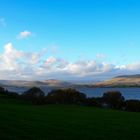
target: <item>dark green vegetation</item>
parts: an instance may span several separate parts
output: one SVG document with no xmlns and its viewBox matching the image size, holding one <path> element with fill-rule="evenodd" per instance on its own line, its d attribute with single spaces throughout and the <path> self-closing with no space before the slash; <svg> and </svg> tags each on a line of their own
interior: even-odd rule
<svg viewBox="0 0 140 140">
<path fill-rule="evenodd" d="M 49 92 L 48 95 L 45 95 L 45 94 L 40 88 L 34 87 L 26 91 L 22 94 L 20 95 L 17 93 L 8 91 L 5 89 L 1 87 L 0 88 L 0 96 L 4 98 L 6 97 L 8 98 L 19 99 L 17 100 L 27 101 L 33 104 L 34 105 L 38 105 L 57 104 L 70 104 L 86 106 L 91 106 L 103 108 L 107 108 L 120 110 L 127 111 L 140 112 L 140 100 L 125 100 L 125 99 L 119 91 L 109 91 L 104 93 L 102 97 L 95 97 L 87 98 L 85 94 L 78 91 L 74 89 L 69 88 L 67 89 L 56 89 Z"/>
<path fill-rule="evenodd" d="M 139 134 L 140 126 L 140 113 L 135 113 L 140 111 L 140 100 L 125 100 L 119 91 L 112 91 L 104 93 L 103 97 L 97 98 L 87 98 L 84 94 L 77 91 L 73 89 L 63 89 L 53 90 L 49 92 L 47 96 L 38 88 L 34 87 L 25 92 L 21 96 L 16 93 L 10 92 L 0 87 L 0 140 L 78 140 L 76 139 L 85 140 L 95 140 L 93 139 L 102 140 L 136 140 L 140 139 L 140 132 Z M 120 110 L 133 111 L 135 112 L 126 112 Z M 117 110 L 110 110 L 112 109 L 119 109 Z M 95 108 L 99 106 L 101 108 Z"/>
<path fill-rule="evenodd" d="M 84 93 L 80 93 L 80 92 L 74 89 L 59 89 L 57 90 L 53 90 L 50 92 L 48 94 L 46 98 L 47 103 L 60 104 L 84 104 L 84 103 L 86 99 L 86 95 Z"/>
<path fill-rule="evenodd" d="M 140 139 L 140 113 L 134 113 L 128 112 L 118 111 L 107 109 L 103 109 L 91 107 L 82 106 L 74 105 L 43 105 L 39 106 L 37 105 L 33 105 L 27 102 L 15 99 L 7 98 L 0 98 L 0 139 L 3 140 L 78 140 L 76 139 L 85 140 L 91 140 L 95 139 L 102 140 L 136 140 Z"/>
</svg>

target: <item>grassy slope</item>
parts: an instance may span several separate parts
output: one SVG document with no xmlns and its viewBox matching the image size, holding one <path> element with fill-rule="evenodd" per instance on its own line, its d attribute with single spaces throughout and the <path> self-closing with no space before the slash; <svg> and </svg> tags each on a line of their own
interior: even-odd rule
<svg viewBox="0 0 140 140">
<path fill-rule="evenodd" d="M 113 78 L 109 80 L 97 83 L 97 84 L 94 85 L 99 86 L 129 86 L 127 87 L 132 86 L 136 86 L 134 87 L 140 86 L 140 78 L 138 77 L 139 78 L 135 77 L 134 78 L 132 77 L 115 77 L 117 78 Z"/>
<path fill-rule="evenodd" d="M 140 139 L 140 113 L 133 113 L 109 110 L 93 108 L 94 107 L 87 107 L 68 105 L 55 105 L 35 106 L 14 100 L 10 99 L 0 99 L 0 139 L 3 140 L 78 140 L 76 139 L 85 140 L 91 140 L 95 139 L 100 140 L 136 140 Z"/>
</svg>

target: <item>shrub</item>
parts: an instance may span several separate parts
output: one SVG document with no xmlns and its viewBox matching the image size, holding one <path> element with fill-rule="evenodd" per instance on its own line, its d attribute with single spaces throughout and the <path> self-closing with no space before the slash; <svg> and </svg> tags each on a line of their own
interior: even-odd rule
<svg viewBox="0 0 140 140">
<path fill-rule="evenodd" d="M 62 89 L 52 90 L 52 91 L 48 93 L 47 98 L 47 102 L 49 103 L 53 103 L 58 104 L 56 103 L 69 104 L 74 104 L 72 103 L 77 104 L 81 104 L 85 101 L 86 97 L 86 95 L 77 91 L 74 89 L 68 88 L 70 89 Z"/>
<path fill-rule="evenodd" d="M 102 105 L 102 98 L 97 98 L 93 97 L 91 98 L 87 98 L 85 104 L 85 105 L 90 106 L 101 107 Z"/>
<path fill-rule="evenodd" d="M 19 94 L 15 92 L 5 91 L 7 92 L 5 92 L 8 97 L 13 98 L 18 98 L 19 96 Z"/>
<path fill-rule="evenodd" d="M 6 88 L 0 87 L 0 94 L 2 95 L 6 94 L 7 91 L 4 89 Z"/>
<path fill-rule="evenodd" d="M 140 112 L 140 101 L 138 100 L 127 100 L 125 103 L 125 110 L 128 111 Z"/>
<path fill-rule="evenodd" d="M 24 92 L 21 96 L 22 98 L 28 100 L 32 101 L 33 104 L 44 104 L 45 102 L 45 94 L 40 88 L 34 87 Z"/>
<path fill-rule="evenodd" d="M 124 101 L 124 97 L 122 95 L 119 91 L 109 91 L 104 93 L 102 99 L 103 97 L 103 102 L 107 104 L 110 108 L 121 109 L 123 105 Z"/>
</svg>

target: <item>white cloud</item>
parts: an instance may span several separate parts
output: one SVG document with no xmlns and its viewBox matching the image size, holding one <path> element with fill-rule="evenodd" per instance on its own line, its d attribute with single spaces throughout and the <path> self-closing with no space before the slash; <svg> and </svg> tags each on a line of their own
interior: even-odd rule
<svg viewBox="0 0 140 140">
<path fill-rule="evenodd" d="M 101 59 L 105 58 L 105 55 L 100 53 L 97 53 L 96 56 L 97 59 Z"/>
<path fill-rule="evenodd" d="M 21 32 L 20 32 L 18 36 L 17 35 L 17 39 L 24 39 L 32 35 L 32 33 L 30 31 L 26 30 Z"/>
<path fill-rule="evenodd" d="M 99 62 L 95 60 L 86 60 L 71 62 L 61 58 L 57 58 L 53 56 L 51 56 L 45 59 L 42 59 L 46 56 L 43 56 L 43 52 L 42 51 L 38 52 L 24 52 L 20 50 L 15 49 L 12 44 L 13 43 L 7 43 L 4 47 L 4 52 L 0 54 L 0 78 L 3 79 L 19 79 L 24 80 L 22 79 L 31 80 L 36 80 L 52 78 L 69 80 L 70 79 L 74 79 L 78 80 L 79 79 L 96 80 L 100 80 L 123 74 L 132 74 L 139 73 L 140 67 L 140 63 L 134 63 L 126 65 L 115 65 L 105 62 Z"/>
<path fill-rule="evenodd" d="M 16 62 L 16 61 L 21 58 L 19 57 L 22 57 L 22 52 L 21 51 L 17 51 L 17 50 L 13 48 L 12 43 L 9 43 L 5 45 L 4 48 L 4 53 L 0 55 L 0 65 L 1 69 L 8 70 L 16 70 L 14 69 L 18 68 L 18 66 Z"/>
<path fill-rule="evenodd" d="M 138 62 L 137 62 L 130 64 L 126 65 L 126 69 L 133 71 L 138 70 L 140 70 L 140 63 Z"/>
<path fill-rule="evenodd" d="M 0 18 L 0 25 L 4 27 L 6 27 L 7 24 L 6 23 L 4 18 Z"/>
</svg>

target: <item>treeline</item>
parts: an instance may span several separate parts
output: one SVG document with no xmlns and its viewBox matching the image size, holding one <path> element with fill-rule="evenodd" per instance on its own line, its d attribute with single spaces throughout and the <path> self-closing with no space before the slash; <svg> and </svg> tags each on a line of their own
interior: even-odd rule
<svg viewBox="0 0 140 140">
<path fill-rule="evenodd" d="M 0 87 L 0 97 L 3 98 L 8 98 L 6 97 L 11 98 L 18 98 L 19 96 L 19 94 L 15 92 L 8 91 L 8 90 L 2 87 Z"/>
<path fill-rule="evenodd" d="M 109 91 L 104 93 L 102 97 L 92 97 L 90 98 L 85 95 L 85 94 L 78 91 L 74 89 L 68 88 L 70 89 L 58 89 L 50 91 L 46 96 L 45 94 L 40 88 L 34 87 L 24 92 L 23 94 L 19 95 L 19 94 L 14 92 L 10 92 L 5 89 L 1 87 L 0 88 L 0 97 L 16 98 L 22 100 L 29 101 L 33 104 L 35 105 L 52 104 L 74 104 L 86 106 L 91 106 L 103 108 L 108 108 L 121 110 L 128 111 L 140 112 L 140 100 L 125 100 L 125 99 L 119 91 Z"/>
</svg>

